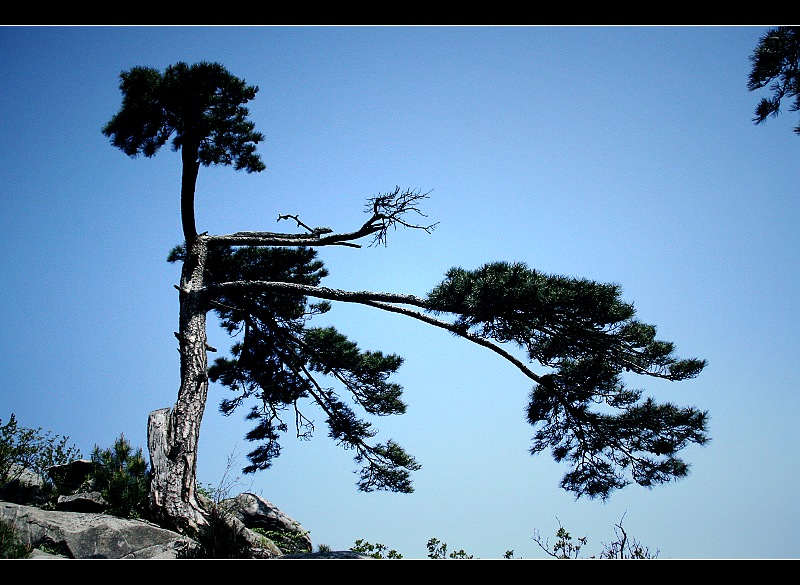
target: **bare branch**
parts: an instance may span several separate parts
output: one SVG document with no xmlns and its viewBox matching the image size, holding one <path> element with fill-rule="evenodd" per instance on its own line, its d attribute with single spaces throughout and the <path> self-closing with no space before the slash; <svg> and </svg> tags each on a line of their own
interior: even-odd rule
<svg viewBox="0 0 800 585">
<path fill-rule="evenodd" d="M 426 323 L 449 331 L 480 346 L 490 349 L 514 365 L 527 377 L 536 382 L 540 382 L 543 378 L 535 373 L 517 358 L 499 346 L 491 342 L 486 339 L 471 333 L 464 328 L 413 310 L 381 302 L 371 301 L 356 301 L 363 304 L 381 309 L 387 311 L 402 314 L 417 319 Z"/>
<path fill-rule="evenodd" d="M 322 227 L 312 228 L 307 225 L 301 221 L 297 215 L 279 215 L 278 220 L 279 221 L 286 219 L 294 219 L 299 227 L 302 227 L 307 230 L 310 234 L 315 235 L 330 233 L 334 230 L 326 227 Z"/>
<path fill-rule="evenodd" d="M 402 190 L 398 187 L 392 192 L 376 196 L 368 200 L 365 210 L 371 217 L 354 232 L 335 233 L 329 228 L 320 227 L 312 228 L 300 220 L 297 215 L 279 215 L 278 220 L 294 219 L 298 226 L 308 231 L 308 234 L 289 234 L 272 232 L 244 231 L 231 234 L 207 236 L 208 245 L 255 246 L 302 246 L 315 247 L 331 245 L 339 245 L 359 248 L 361 246 L 352 242 L 373 235 L 372 245 L 376 243 L 386 244 L 387 233 L 390 228 L 405 227 L 415 229 L 421 229 L 427 233 L 431 232 L 437 224 L 420 225 L 406 221 L 405 216 L 410 213 L 424 217 L 418 206 L 418 202 L 429 197 L 427 193 L 423 194 L 418 191 Z"/>
<path fill-rule="evenodd" d="M 374 228 L 375 237 L 372 243 L 381 243 L 385 245 L 388 229 L 399 226 L 423 230 L 427 233 L 431 232 L 437 224 L 421 225 L 410 223 L 403 218 L 406 214 L 413 213 L 426 218 L 417 205 L 418 201 L 428 198 L 429 192 L 423 194 L 418 191 L 407 190 L 403 191 L 397 186 L 393 192 L 376 196 L 368 200 L 365 211 L 371 214 L 370 219 L 363 225 Z"/>
</svg>

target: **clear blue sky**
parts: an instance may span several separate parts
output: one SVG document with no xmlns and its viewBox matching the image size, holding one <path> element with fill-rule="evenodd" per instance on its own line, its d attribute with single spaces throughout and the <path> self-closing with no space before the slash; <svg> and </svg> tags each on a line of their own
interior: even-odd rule
<svg viewBox="0 0 800 585">
<path fill-rule="evenodd" d="M 432 193 L 424 208 L 436 231 L 391 231 L 387 247 L 322 249 L 332 288 L 426 294 L 452 265 L 471 269 L 493 260 L 521 261 L 543 271 L 619 283 L 641 319 L 658 326 L 659 337 L 675 342 L 679 356 L 707 358 L 709 366 L 697 379 L 674 384 L 631 380 L 656 398 L 709 410 L 711 444 L 683 451 L 692 466 L 689 478 L 649 490 L 634 485 L 613 494 L 608 502 L 575 498 L 557 486 L 565 470 L 546 454 L 528 455 L 533 430 L 524 420 L 530 381 L 496 354 L 420 323 L 363 307 L 337 305 L 325 319 L 365 348 L 398 353 L 406 359 L 397 376 L 410 410 L 403 416 L 374 421 L 383 439 L 394 438 L 420 461 L 413 494 L 358 493 L 352 453 L 340 450 L 326 436 L 322 415 L 309 410 L 320 431 L 309 443 L 288 437 L 273 469 L 243 478 L 234 490 L 258 492 L 311 531 L 312 542 L 346 550 L 358 539 L 384 544 L 410 558 L 424 558 L 429 537 L 482 558 L 499 558 L 511 548 L 519 558 L 545 558 L 531 538 L 536 530 L 553 541 L 559 522 L 575 536 L 588 536 L 587 555 L 613 540 L 615 522 L 662 558 L 794 558 L 800 556 L 800 459 L 797 454 L 799 324 L 800 137 L 791 131 L 799 116 L 789 111 L 759 127 L 750 122 L 760 94 L 746 91 L 749 57 L 767 26 L 716 27 L 6 27 L 0 28 L 0 305 L 0 418 L 68 437 L 88 457 L 94 445 L 109 447 L 120 434 L 146 450 L 147 413 L 174 404 L 180 380 L 176 340 L 179 267 L 166 262 L 167 251 L 182 240 L 179 212 L 180 157 L 165 147 L 154 159 L 131 159 L 111 146 L 99 130 L 120 107 L 119 73 L 132 67 L 216 61 L 260 90 L 249 115 L 267 139 L 258 147 L 268 170 L 251 176 L 228 168 L 201 169 L 196 198 L 199 231 L 293 230 L 278 214 L 298 214 L 307 224 L 345 231 L 362 224 L 365 199 L 401 186 Z M 212 385 L 202 429 L 198 481 L 218 485 L 231 459 L 235 478 L 249 448 L 243 411 L 224 418 L 217 410 L 225 389 Z M 224 353 L 231 343 L 212 319 L 210 341 Z"/>
</svg>

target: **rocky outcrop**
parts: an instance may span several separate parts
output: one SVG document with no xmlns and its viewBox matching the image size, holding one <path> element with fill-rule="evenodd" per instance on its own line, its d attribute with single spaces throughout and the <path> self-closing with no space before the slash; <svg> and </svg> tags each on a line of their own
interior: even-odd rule
<svg viewBox="0 0 800 585">
<path fill-rule="evenodd" d="M 192 552 L 197 550 L 198 542 L 145 520 L 124 519 L 104 513 L 108 506 L 99 492 L 91 491 L 91 462 L 80 460 L 48 470 L 51 479 L 57 480 L 62 487 L 77 490 L 73 493 L 59 496 L 55 502 L 47 499 L 41 478 L 31 473 L 16 473 L 14 480 L 0 486 L 0 521 L 12 526 L 22 542 L 33 548 L 32 559 L 163 559 L 192 558 Z M 226 521 L 244 540 L 252 558 L 319 559 L 366 559 L 371 558 L 348 551 L 312 552 L 312 542 L 307 531 L 296 521 L 261 496 L 249 492 L 215 503 L 203 500 L 204 507 L 225 514 Z"/>
<path fill-rule="evenodd" d="M 198 543 L 189 538 L 142 520 L 128 520 L 101 513 L 73 512 L 40 509 L 36 507 L 0 501 L 0 520 L 14 527 L 21 541 L 33 548 L 30 559 L 38 560 L 53 559 L 178 559 Z M 293 538 L 288 535 L 290 546 L 285 550 L 300 551 L 286 554 L 269 540 L 246 528 L 251 536 L 256 558 L 292 560 L 372 560 L 372 557 L 351 551 L 325 551 L 311 552 L 310 540 L 304 531 Z M 291 526 L 300 526 L 284 514 L 271 513 L 267 518 L 253 512 L 253 507 L 263 508 L 272 505 L 255 494 L 243 494 L 237 498 L 248 503 L 247 513 L 241 514 L 249 522 L 265 526 L 275 521 L 275 516 L 287 519 Z M 305 544 L 309 549 L 302 553 Z"/>
<path fill-rule="evenodd" d="M 114 516 L 98 513 L 72 512 L 43 510 L 36 507 L 0 501 L 0 520 L 14 527 L 21 541 L 38 551 L 34 558 L 49 557 L 76 559 L 174 559 L 194 542 L 188 538 L 143 521 L 122 519 Z M 42 551 L 49 553 L 45 556 Z"/>
</svg>

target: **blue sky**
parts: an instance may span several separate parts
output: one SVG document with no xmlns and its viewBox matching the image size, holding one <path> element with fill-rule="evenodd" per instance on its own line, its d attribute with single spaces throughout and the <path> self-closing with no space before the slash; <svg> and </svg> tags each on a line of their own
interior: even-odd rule
<svg viewBox="0 0 800 585">
<path fill-rule="evenodd" d="M 362 224 L 365 199 L 400 187 L 431 191 L 424 208 L 436 231 L 390 231 L 387 247 L 321 249 L 331 287 L 425 295 L 453 265 L 471 269 L 493 260 L 521 261 L 543 271 L 619 283 L 641 319 L 658 327 L 659 337 L 676 343 L 678 355 L 709 360 L 699 378 L 675 384 L 639 379 L 630 382 L 656 398 L 709 411 L 711 444 L 686 448 L 689 478 L 649 490 L 634 485 L 613 494 L 608 502 L 575 498 L 557 487 L 565 467 L 528 452 L 533 432 L 523 415 L 531 382 L 501 357 L 442 331 L 366 307 L 336 305 L 320 324 L 334 324 L 363 348 L 398 353 L 406 359 L 395 380 L 405 388 L 407 415 L 374 421 L 383 439 L 394 438 L 420 461 L 413 494 L 358 493 L 353 456 L 330 443 L 319 412 L 316 437 L 304 443 L 287 436 L 283 453 L 270 470 L 242 478 L 249 426 L 239 411 L 226 419 L 216 409 L 225 389 L 212 385 L 201 434 L 198 481 L 207 486 L 238 477 L 234 491 L 258 492 L 305 526 L 315 543 L 346 550 L 358 539 L 384 544 L 410 558 L 425 558 L 430 537 L 480 558 L 499 558 L 511 548 L 519 558 L 546 558 L 532 539 L 535 530 L 552 541 L 559 525 L 589 540 L 584 552 L 594 555 L 614 539 L 615 522 L 662 558 L 795 558 L 800 556 L 797 435 L 800 401 L 796 363 L 800 354 L 798 153 L 797 113 L 787 112 L 759 127 L 750 122 L 761 94 L 747 91 L 748 58 L 769 26 L 623 27 L 0 27 L 0 275 L 4 318 L 0 323 L 0 420 L 15 414 L 20 424 L 68 437 L 88 457 L 94 445 L 109 447 L 120 434 L 146 450 L 147 413 L 174 404 L 179 383 L 176 343 L 178 266 L 166 263 L 168 249 L 181 242 L 179 207 L 180 158 L 166 147 L 153 159 L 130 159 L 109 144 L 99 130 L 120 107 L 119 72 L 141 65 L 162 69 L 177 62 L 217 61 L 260 90 L 249 114 L 266 139 L 258 148 L 268 170 L 251 176 L 225 167 L 200 170 L 196 220 L 200 231 L 293 230 L 278 214 L 298 214 L 306 223 L 346 231 Z M 231 341 L 211 319 L 210 343 L 225 352 Z"/>
</svg>

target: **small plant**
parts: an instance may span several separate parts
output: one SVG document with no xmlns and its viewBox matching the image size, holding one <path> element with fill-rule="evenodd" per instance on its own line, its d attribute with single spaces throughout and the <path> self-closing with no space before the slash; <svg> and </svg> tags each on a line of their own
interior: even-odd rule
<svg viewBox="0 0 800 585">
<path fill-rule="evenodd" d="M 207 523 L 201 526 L 193 537 L 196 543 L 178 554 L 178 558 L 187 559 L 251 559 L 254 552 L 244 533 L 246 528 L 243 523 L 237 522 L 226 500 L 230 498 L 234 489 L 240 485 L 240 477 L 232 475 L 232 471 L 237 465 L 238 456 L 235 450 L 228 456 L 226 467 L 222 477 L 216 486 L 210 483 L 204 485 L 197 483 L 197 494 L 207 500 L 205 516 Z M 251 530 L 270 540 L 272 534 L 279 535 L 258 527 Z M 286 533 L 287 539 L 290 533 Z"/>
<path fill-rule="evenodd" d="M 216 488 L 211 484 L 204 484 L 197 483 L 196 488 L 198 494 L 213 502 L 217 502 L 216 497 Z"/>
<path fill-rule="evenodd" d="M 306 532 L 283 530 L 268 530 L 256 527 L 251 529 L 255 532 L 270 540 L 280 549 L 283 554 L 294 554 L 311 552 L 307 541 L 304 537 L 310 533 Z"/>
<path fill-rule="evenodd" d="M 47 489 L 57 489 L 46 472 L 47 468 L 56 465 L 62 465 L 81 458 L 81 453 L 76 447 L 67 445 L 68 437 L 53 435 L 49 432 L 43 433 L 41 427 L 34 429 L 23 428 L 18 425 L 15 415 L 12 413 L 8 422 L 4 426 L 0 418 L 0 485 L 18 479 L 25 470 L 31 471 L 41 477 Z"/>
<path fill-rule="evenodd" d="M 643 560 L 656 559 L 660 551 L 657 550 L 652 554 L 648 547 L 644 547 L 637 540 L 633 539 L 629 540 L 627 534 L 623 528 L 621 520 L 615 527 L 615 534 L 618 539 L 608 545 L 604 545 L 604 549 L 601 553 L 600 558 L 607 559 L 626 559 Z"/>
<path fill-rule="evenodd" d="M 586 536 L 580 537 L 574 542 L 571 534 L 559 523 L 559 528 L 556 533 L 557 541 L 553 546 L 551 551 L 547 540 L 542 540 L 538 532 L 535 530 L 533 539 L 546 553 L 555 558 L 560 559 L 577 559 L 583 546 L 587 544 L 588 540 Z"/>
<path fill-rule="evenodd" d="M 622 526 L 622 519 L 615 527 L 616 540 L 610 544 L 604 546 L 599 557 L 591 556 L 587 559 L 656 559 L 660 551 L 653 553 L 634 539 L 630 539 Z M 582 548 L 589 542 L 586 536 L 575 539 L 559 522 L 559 528 L 556 533 L 557 540 L 552 548 L 547 540 L 543 540 L 536 530 L 533 539 L 549 556 L 559 559 L 579 559 Z M 401 559 L 402 555 L 382 544 L 372 544 L 363 540 L 357 540 L 350 550 L 370 556 L 377 559 L 384 559 L 388 558 Z M 427 542 L 428 558 L 436 560 L 449 559 L 474 559 L 472 555 L 467 554 L 463 549 L 448 553 L 447 544 L 434 537 Z M 506 550 L 503 555 L 503 559 L 514 559 L 515 550 Z"/>
<path fill-rule="evenodd" d="M 125 518 L 140 518 L 146 516 L 150 477 L 148 465 L 143 456 L 141 447 L 134 450 L 124 436 L 120 435 L 112 448 L 101 450 L 96 444 L 90 459 L 96 464 L 92 477 L 95 487 L 109 504 L 108 513 Z"/>
<path fill-rule="evenodd" d="M 361 539 L 355 541 L 354 545 L 350 550 L 354 552 L 362 554 L 378 559 L 403 559 L 402 555 L 393 549 L 389 551 L 388 547 L 382 544 L 372 544 Z"/>
<path fill-rule="evenodd" d="M 604 559 L 635 559 L 644 560 L 657 558 L 659 551 L 651 553 L 648 547 L 644 547 L 634 539 L 629 540 L 628 536 L 622 526 L 622 519 L 615 527 L 616 540 L 610 544 L 605 545 L 598 558 L 594 556 L 587 557 L 591 559 L 597 558 Z M 533 540 L 549 555 L 558 559 L 578 559 L 582 548 L 588 543 L 587 537 L 580 537 L 575 542 L 569 532 L 559 522 L 559 528 L 556 533 L 557 541 L 550 550 L 548 541 L 541 538 L 538 531 L 534 532 Z"/>
<path fill-rule="evenodd" d="M 20 559 L 29 557 L 32 551 L 31 547 L 20 540 L 17 533 L 12 526 L 4 521 L 0 521 L 0 559 Z"/>
<path fill-rule="evenodd" d="M 468 555 L 463 549 L 447 554 L 447 544 L 435 538 L 431 538 L 427 543 L 427 547 L 429 552 L 428 557 L 432 559 L 473 559 L 473 555 Z"/>
</svg>

